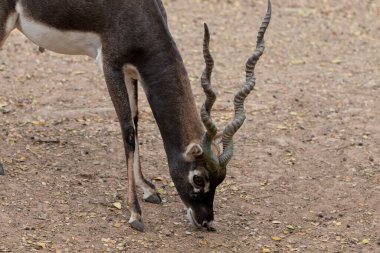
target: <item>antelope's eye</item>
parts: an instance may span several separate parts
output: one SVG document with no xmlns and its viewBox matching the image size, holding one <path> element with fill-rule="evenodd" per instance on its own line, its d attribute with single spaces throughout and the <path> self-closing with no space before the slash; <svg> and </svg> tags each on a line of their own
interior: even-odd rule
<svg viewBox="0 0 380 253">
<path fill-rule="evenodd" d="M 195 185 L 199 187 L 203 187 L 205 183 L 204 184 L 204 180 L 203 177 L 196 175 L 193 176 L 193 181 Z"/>
</svg>

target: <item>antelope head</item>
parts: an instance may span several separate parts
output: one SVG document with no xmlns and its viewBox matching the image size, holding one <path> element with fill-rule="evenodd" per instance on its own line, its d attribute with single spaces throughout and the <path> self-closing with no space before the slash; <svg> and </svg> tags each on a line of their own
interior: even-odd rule
<svg viewBox="0 0 380 253">
<path fill-rule="evenodd" d="M 210 34 L 207 24 L 204 25 L 204 34 L 203 53 L 206 65 L 201 78 L 201 84 L 206 95 L 206 99 L 201 109 L 201 119 L 206 130 L 199 143 L 191 143 L 185 151 L 184 156 L 186 163 L 183 167 L 189 168 L 188 173 L 185 174 L 183 169 L 180 175 L 172 175 L 175 180 L 177 189 L 182 200 L 186 206 L 188 217 L 192 224 L 198 227 L 205 227 L 210 231 L 214 230 L 212 223 L 214 218 L 213 209 L 213 201 L 217 186 L 225 180 L 227 166 L 233 155 L 234 144 L 233 143 L 233 137 L 245 121 L 244 101 L 249 94 L 253 89 L 256 83 L 254 73 L 255 66 L 264 51 L 264 35 L 270 21 L 271 15 L 271 4 L 268 0 L 268 7 L 266 15 L 259 30 L 255 52 L 246 62 L 246 81 L 242 87 L 235 96 L 234 101 L 234 110 L 235 112 L 233 120 L 227 124 L 222 133 L 218 135 L 218 130 L 211 116 L 211 110 L 216 99 L 216 95 L 211 85 L 211 75 L 214 64 L 214 62 L 209 50 Z M 216 139 L 221 136 L 222 148 L 219 149 Z"/>
</svg>

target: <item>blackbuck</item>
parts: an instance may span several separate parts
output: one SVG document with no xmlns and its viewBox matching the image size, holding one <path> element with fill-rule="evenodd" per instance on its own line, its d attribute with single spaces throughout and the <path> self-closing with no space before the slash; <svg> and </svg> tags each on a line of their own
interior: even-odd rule
<svg viewBox="0 0 380 253">
<path fill-rule="evenodd" d="M 159 204 L 161 200 L 155 189 L 154 185 L 144 178 L 140 167 L 138 133 L 138 82 L 143 87 L 163 139 L 171 177 L 179 194 L 187 209 L 187 213 L 191 223 L 197 227 L 205 227 L 210 231 L 214 230 L 213 223 L 214 218 L 213 205 L 216 188 L 226 178 L 226 167 L 233 155 L 233 137 L 245 120 L 244 101 L 255 85 L 254 68 L 264 50 L 264 35 L 271 17 L 271 4 L 269 0 L 266 15 L 258 33 L 256 49 L 246 64 L 246 80 L 243 86 L 237 93 L 234 100 L 235 112 L 234 117 L 221 134 L 222 149 L 214 139 L 219 135 L 211 116 L 211 110 L 216 98 L 210 82 L 214 62 L 209 51 L 210 35 L 206 23 L 204 27 L 204 37 L 203 52 L 206 65 L 200 81 L 207 97 L 198 115 L 188 76 L 180 54 L 168 29 L 166 13 L 161 0 L 0 0 L 0 46 L 12 30 L 16 28 L 39 47 L 59 53 L 77 55 L 87 55 L 97 60 L 102 71 L 121 126 L 127 163 L 128 177 L 128 202 L 130 213 L 129 225 L 138 230 L 143 231 L 142 214 L 137 196 L 136 185 L 142 188 L 144 201 Z"/>
</svg>

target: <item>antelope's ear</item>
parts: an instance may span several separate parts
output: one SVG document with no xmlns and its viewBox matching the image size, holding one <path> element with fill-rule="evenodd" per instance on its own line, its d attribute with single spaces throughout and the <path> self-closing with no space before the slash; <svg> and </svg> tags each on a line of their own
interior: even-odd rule
<svg viewBox="0 0 380 253">
<path fill-rule="evenodd" d="M 197 157 L 201 156 L 203 154 L 203 150 L 201 146 L 198 144 L 194 143 L 190 143 L 187 147 L 185 153 L 183 154 L 185 159 L 188 161 L 192 161 Z"/>
</svg>

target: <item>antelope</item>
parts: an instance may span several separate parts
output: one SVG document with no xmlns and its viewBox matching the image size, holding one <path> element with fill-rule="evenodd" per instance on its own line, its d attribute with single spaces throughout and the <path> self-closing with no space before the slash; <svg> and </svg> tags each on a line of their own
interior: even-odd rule
<svg viewBox="0 0 380 253">
<path fill-rule="evenodd" d="M 209 231 L 215 231 L 213 223 L 214 215 L 213 205 L 216 188 L 226 178 L 226 167 L 233 155 L 233 137 L 245 120 L 244 102 L 256 83 L 254 73 L 255 65 L 264 51 L 264 35 L 271 19 L 271 2 L 268 0 L 268 8 L 258 34 L 256 48 L 253 54 L 246 63 L 246 81 L 234 98 L 234 117 L 221 133 L 222 150 L 216 141 L 218 130 L 211 116 L 211 110 L 216 99 L 216 95 L 211 85 L 211 78 L 214 62 L 209 50 L 210 34 L 206 23 L 204 27 L 203 52 L 206 66 L 201 77 L 201 82 L 206 98 L 199 115 L 197 110 L 187 73 L 179 51 L 168 29 L 166 12 L 160 0 L 0 0 L 0 47 L 12 30 L 17 29 L 40 48 L 63 54 L 78 55 L 86 55 L 96 60 L 102 72 L 120 124 L 126 157 L 128 176 L 128 208 L 130 212 L 129 226 L 139 231 L 144 230 L 141 210 L 137 195 L 136 187 L 142 187 L 144 201 L 156 204 L 162 203 L 154 185 L 144 177 L 140 167 L 138 133 L 138 84 L 142 85 L 162 137 L 169 167 L 170 174 L 180 198 L 186 207 L 189 220 L 196 227 L 205 228 Z"/>
</svg>

